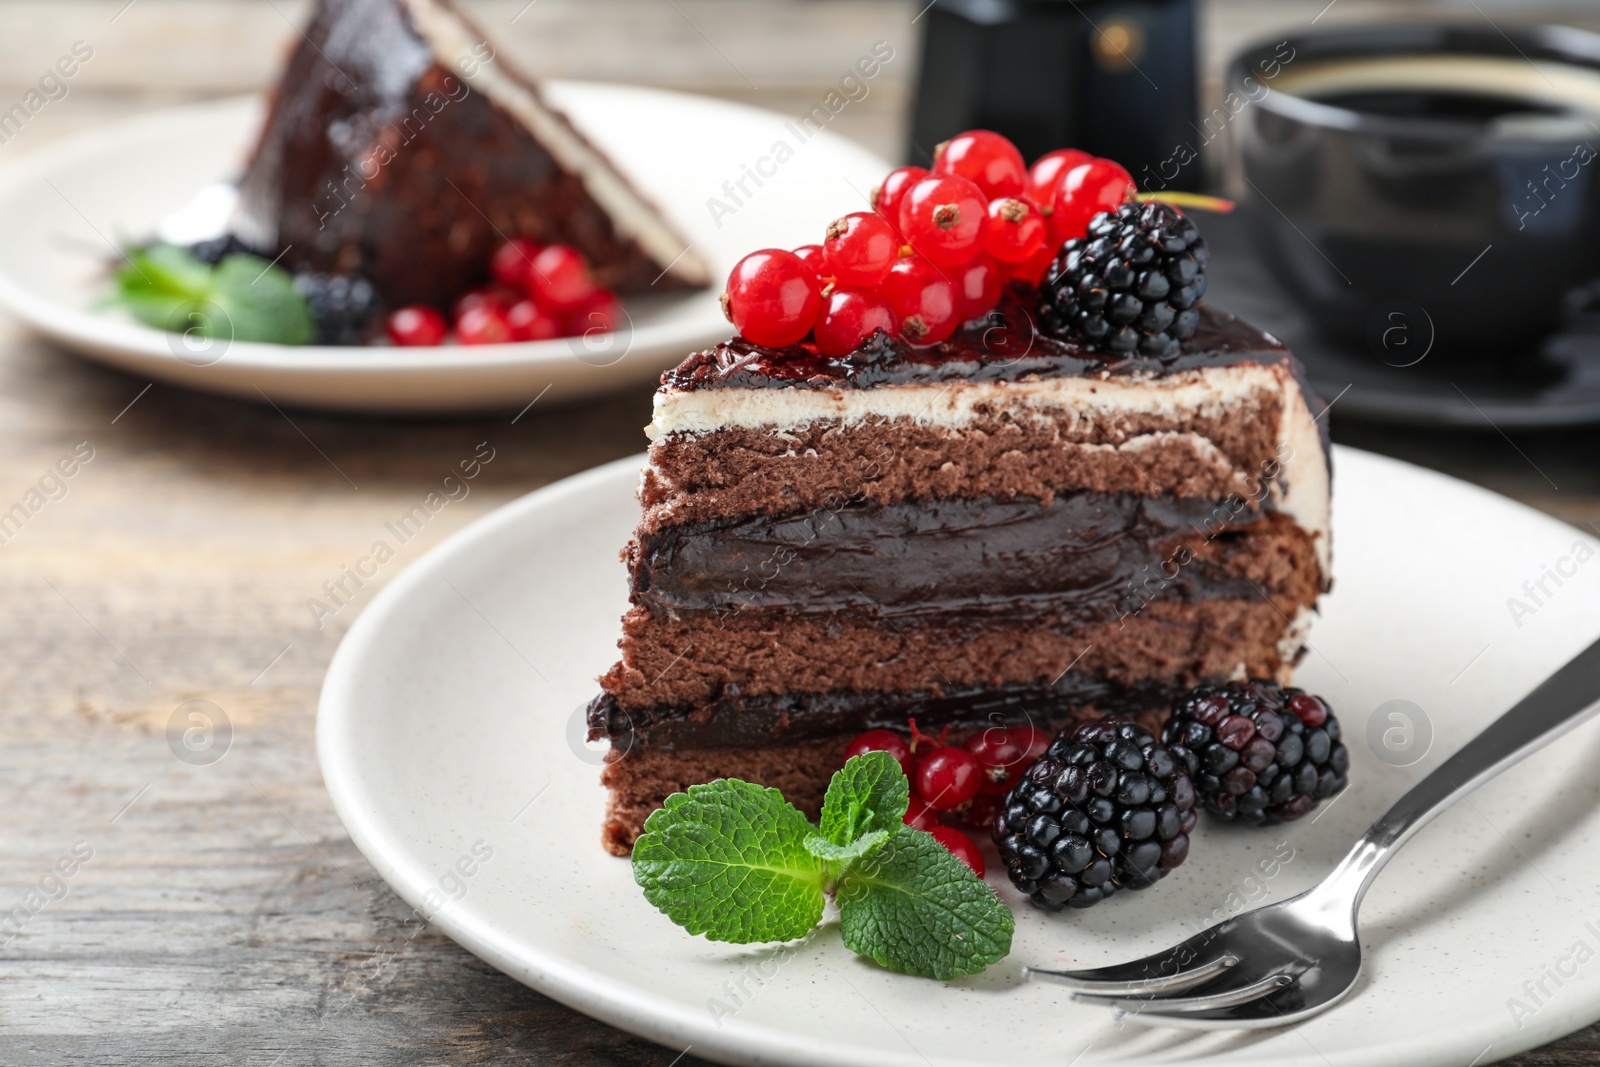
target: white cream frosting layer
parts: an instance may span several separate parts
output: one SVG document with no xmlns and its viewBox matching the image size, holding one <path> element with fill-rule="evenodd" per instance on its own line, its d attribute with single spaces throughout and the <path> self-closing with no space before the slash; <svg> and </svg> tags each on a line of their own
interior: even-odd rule
<svg viewBox="0 0 1600 1067">
<path fill-rule="evenodd" d="M 1329 573 L 1329 471 L 1318 427 L 1296 379 L 1284 363 L 1242 363 L 1138 378 L 1051 377 L 1014 382 L 957 380 L 945 383 L 889 385 L 858 389 L 758 388 L 660 389 L 655 395 L 653 419 L 645 431 L 652 441 L 728 428 L 770 428 L 776 432 L 824 420 L 847 425 L 869 419 L 896 419 L 959 430 L 977 418 L 1059 418 L 1065 414 L 1088 425 L 1133 414 L 1171 418 L 1171 428 L 1102 446 L 1135 456 L 1163 436 L 1192 436 L 1204 451 L 1215 446 L 1184 428 L 1194 416 L 1221 416 L 1258 405 L 1264 395 L 1281 397 L 1282 418 L 1276 434 L 1278 471 L 1240 471 L 1253 482 L 1270 477 L 1270 503 L 1312 535 L 1324 576 Z"/>
</svg>

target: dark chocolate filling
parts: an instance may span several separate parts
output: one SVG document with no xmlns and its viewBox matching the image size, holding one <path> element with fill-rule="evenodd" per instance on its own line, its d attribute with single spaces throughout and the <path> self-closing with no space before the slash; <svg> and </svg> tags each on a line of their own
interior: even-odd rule
<svg viewBox="0 0 1600 1067">
<path fill-rule="evenodd" d="M 952 688 L 939 695 L 925 692 L 859 692 L 799 693 L 745 697 L 732 689 L 716 700 L 694 707 L 659 706 L 646 710 L 623 710 L 611 695 L 603 693 L 590 703 L 587 714 L 590 740 L 610 739 L 615 750 L 626 751 L 635 746 L 657 748 L 743 747 L 804 741 L 879 728 L 905 729 L 909 718 L 915 718 L 921 730 L 952 725 L 958 730 L 993 725 L 1032 725 L 1052 730 L 1089 705 L 1102 714 L 1133 715 L 1169 707 L 1177 693 L 1159 685 L 1133 689 L 1073 671 L 1049 686 L 1021 686 Z"/>
<path fill-rule="evenodd" d="M 1125 602 L 1132 611 L 1153 597 L 1186 602 L 1254 595 L 1251 583 L 1193 555 L 1208 539 L 1245 536 L 1263 512 L 1212 500 L 1080 491 L 1060 494 L 1048 505 L 1033 499 L 959 499 L 881 504 L 856 501 L 834 509 L 671 527 L 643 536 L 632 562 L 633 599 L 656 612 L 672 614 L 749 609 L 806 614 L 870 611 L 893 617 L 962 614 L 1048 615 L 1054 623 L 1079 624 L 1112 617 Z"/>
<path fill-rule="evenodd" d="M 1029 377 L 1158 375 L 1243 362 L 1271 363 L 1291 356 L 1278 339 L 1225 312 L 1202 305 L 1199 328 L 1175 358 L 1125 357 L 1091 351 L 1075 341 L 1062 340 L 1037 332 L 1027 293 L 1012 293 L 985 319 L 967 323 L 942 344 L 917 347 L 879 332 L 848 356 L 825 358 L 803 344 L 781 349 L 762 348 L 737 337 L 712 349 L 695 354 L 661 377 L 664 386 L 684 391 L 714 388 L 867 388 L 884 385 L 937 382 L 949 380 L 1014 381 Z"/>
</svg>

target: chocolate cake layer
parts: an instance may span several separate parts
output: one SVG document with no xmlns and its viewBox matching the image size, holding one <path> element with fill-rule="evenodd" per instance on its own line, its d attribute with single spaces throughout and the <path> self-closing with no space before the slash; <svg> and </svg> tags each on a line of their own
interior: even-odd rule
<svg viewBox="0 0 1600 1067">
<path fill-rule="evenodd" d="M 663 615 L 727 609 L 781 610 L 805 615 L 864 610 L 888 617 L 969 614 L 1047 615 L 1057 620 L 1092 621 L 1115 607 L 1127 576 L 1159 572 L 1167 576 L 1161 596 L 1186 601 L 1250 595 L 1251 584 L 1202 558 L 1207 538 L 1240 537 L 1263 517 L 1259 510 L 1229 508 L 1207 500 L 1071 491 L 1045 504 L 1033 499 L 968 498 L 887 504 L 864 502 L 781 517 L 764 516 L 670 527 L 643 535 L 630 555 L 633 601 Z"/>
<path fill-rule="evenodd" d="M 622 660 L 601 678 L 602 688 L 628 711 L 700 706 L 735 691 L 746 696 L 839 691 L 943 691 L 950 688 L 1047 685 L 1071 668 L 1128 688 L 1155 682 L 1185 686 L 1241 674 L 1286 680 L 1310 600 L 1249 598 L 1186 603 L 1154 601 L 1137 614 L 1060 630 L 1033 622 L 960 619 L 897 624 L 867 616 L 835 617 L 779 616 L 748 612 L 718 620 L 653 620 L 642 608 L 625 615 Z"/>
<path fill-rule="evenodd" d="M 959 731 L 997 723 L 1032 723 L 1043 727 L 1068 715 L 1076 707 L 1092 705 L 1108 712 L 1132 715 L 1170 706 L 1176 691 L 1159 684 L 1128 688 L 1071 670 L 1050 685 L 1008 685 L 995 688 L 953 687 L 942 691 L 793 693 L 747 696 L 730 691 L 703 705 L 626 710 L 604 692 L 588 708 L 589 740 L 611 739 L 614 750 L 624 754 L 638 748 L 702 748 L 820 740 L 839 733 L 856 734 L 875 727 L 903 730 L 913 717 L 924 731 L 948 725 Z"/>
<path fill-rule="evenodd" d="M 742 388 L 857 389 L 958 380 L 979 382 L 1012 381 L 1038 376 L 1165 375 L 1201 368 L 1228 366 L 1247 361 L 1266 364 L 1291 358 L 1279 340 L 1226 312 L 1201 305 L 1199 328 L 1174 360 L 1093 352 L 1077 342 L 1035 333 L 1032 310 L 1010 295 L 988 317 L 963 326 L 944 343 L 917 347 L 879 331 L 846 357 L 825 357 L 801 346 L 779 349 L 764 348 L 737 338 L 692 356 L 662 376 L 662 385 L 679 390 Z"/>
</svg>

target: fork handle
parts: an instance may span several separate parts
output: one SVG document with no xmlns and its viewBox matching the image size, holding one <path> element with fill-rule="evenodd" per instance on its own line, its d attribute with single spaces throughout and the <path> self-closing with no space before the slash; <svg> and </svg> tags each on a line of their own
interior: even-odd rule
<svg viewBox="0 0 1600 1067">
<path fill-rule="evenodd" d="M 1346 857 L 1313 892 L 1350 899 L 1352 912 L 1358 907 L 1373 879 L 1395 852 L 1420 829 L 1475 788 L 1600 712 L 1600 644 L 1598 640 L 1557 671 L 1403 796 L 1369 828 Z"/>
</svg>

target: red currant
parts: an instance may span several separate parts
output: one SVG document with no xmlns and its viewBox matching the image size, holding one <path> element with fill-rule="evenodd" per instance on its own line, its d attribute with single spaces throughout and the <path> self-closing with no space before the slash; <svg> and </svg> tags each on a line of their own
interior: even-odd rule
<svg viewBox="0 0 1600 1067">
<path fill-rule="evenodd" d="M 917 791 L 932 807 L 941 810 L 950 810 L 969 802 L 978 792 L 983 780 L 983 772 L 973 755 L 963 749 L 945 745 L 931 751 L 920 759 L 915 779 Z"/>
<path fill-rule="evenodd" d="M 935 344 L 948 338 L 961 323 L 959 296 L 954 282 L 920 256 L 913 255 L 898 260 L 889 271 L 882 284 L 881 291 L 900 321 L 902 338 L 914 344 Z"/>
<path fill-rule="evenodd" d="M 468 345 L 493 344 L 505 343 L 512 340 L 511 330 L 506 318 L 506 314 L 497 307 L 485 304 L 470 309 L 456 321 L 456 333 L 461 344 Z"/>
<path fill-rule="evenodd" d="M 866 290 L 842 288 L 835 290 L 824 299 L 814 327 L 814 337 L 819 352 L 824 356 L 841 357 L 854 351 L 875 331 L 881 329 L 891 336 L 898 334 L 899 324 L 893 310 L 880 293 Z"/>
<path fill-rule="evenodd" d="M 960 821 L 967 825 L 987 831 L 992 827 L 994 819 L 1003 810 L 1005 793 L 980 792 L 972 801 L 967 809 L 960 814 Z"/>
<path fill-rule="evenodd" d="M 500 245 L 491 256 L 490 269 L 491 276 L 502 285 L 519 290 L 526 288 L 530 265 L 541 249 L 538 244 L 526 238 L 515 237 Z"/>
<path fill-rule="evenodd" d="M 1322 726 L 1327 720 L 1327 708 L 1317 697 L 1302 693 L 1290 697 L 1287 703 L 1288 710 L 1295 714 L 1308 729 Z"/>
<path fill-rule="evenodd" d="M 968 738 L 963 746 L 978 762 L 983 774 L 980 793 L 1000 793 L 1008 789 L 1025 767 L 1025 747 L 1009 728 L 991 727 Z"/>
<path fill-rule="evenodd" d="M 885 219 L 875 213 L 855 212 L 834 220 L 827 228 L 824 248 L 830 274 L 843 286 L 869 288 L 879 285 L 898 257 L 900 244 L 898 235 Z"/>
<path fill-rule="evenodd" d="M 1052 239 L 1059 242 L 1086 236 L 1088 222 L 1101 211 L 1114 211 L 1136 191 L 1136 186 L 1128 172 L 1112 160 L 1098 158 L 1073 168 L 1063 176 L 1056 190 L 1051 219 Z"/>
<path fill-rule="evenodd" d="M 905 194 L 911 187 L 930 175 L 925 168 L 914 166 L 903 166 L 891 172 L 872 192 L 871 202 L 874 209 L 900 232 L 900 208 Z"/>
<path fill-rule="evenodd" d="M 1000 265 L 987 255 L 980 255 L 968 263 L 954 270 L 954 276 L 961 302 L 959 313 L 962 322 L 983 318 L 998 305 L 1003 294 L 1005 280 Z"/>
<path fill-rule="evenodd" d="M 845 751 L 845 760 L 873 751 L 884 751 L 893 756 L 909 779 L 914 769 L 914 763 L 907 740 L 902 735 L 886 729 L 875 729 L 864 732 L 853 739 Z"/>
<path fill-rule="evenodd" d="M 559 318 L 544 309 L 531 299 L 524 299 L 511 306 L 505 313 L 505 319 L 512 340 L 522 342 L 547 340 L 563 335 L 562 323 Z"/>
<path fill-rule="evenodd" d="M 1053 237 L 1046 240 L 1034 254 L 1020 263 L 1003 265 L 1008 277 L 1036 289 L 1041 284 L 1046 273 L 1058 254 L 1059 248 L 1052 244 Z"/>
<path fill-rule="evenodd" d="M 1067 172 L 1079 165 L 1094 160 L 1092 155 L 1079 149 L 1065 148 L 1048 153 L 1036 160 L 1029 171 L 1025 192 L 1026 196 L 1035 203 L 1047 209 L 1053 205 L 1055 190 L 1061 179 Z"/>
<path fill-rule="evenodd" d="M 1029 725 L 1012 727 L 1008 730 L 1023 749 L 1023 767 L 1030 765 L 1044 754 L 1054 738 L 1050 732 Z"/>
<path fill-rule="evenodd" d="M 581 254 L 569 246 L 557 244 L 545 247 L 536 254 L 528 268 L 527 284 L 529 294 L 550 311 L 561 312 L 573 308 L 591 295 L 596 288 Z"/>
<path fill-rule="evenodd" d="M 400 308 L 390 314 L 386 323 L 388 335 L 392 343 L 398 346 L 437 346 L 443 342 L 448 331 L 448 326 L 443 315 L 433 307 L 422 305 L 412 305 Z"/>
<path fill-rule="evenodd" d="M 723 298 L 723 310 L 742 337 L 755 344 L 768 347 L 783 347 L 797 343 L 809 333 L 816 322 L 822 304 L 817 273 L 794 253 L 777 249 L 764 249 L 749 254 L 737 263 L 730 274 Z"/>
<path fill-rule="evenodd" d="M 794 250 L 794 254 L 810 267 L 816 274 L 819 279 L 827 279 L 832 277 L 828 267 L 825 251 L 822 245 L 818 244 L 801 245 Z"/>
<path fill-rule="evenodd" d="M 928 831 L 937 841 L 957 858 L 967 865 L 980 878 L 984 877 L 986 864 L 982 854 L 977 845 L 970 836 L 958 829 L 947 826 L 939 826 Z"/>
<path fill-rule="evenodd" d="M 916 829 L 931 830 L 941 825 L 938 812 L 917 795 L 913 794 L 909 798 L 908 808 L 902 820 L 905 824 Z"/>
<path fill-rule="evenodd" d="M 605 333 L 614 332 L 627 322 L 622 306 L 614 293 L 607 289 L 598 289 L 566 314 L 563 326 L 563 336 L 581 337 L 594 332 Z"/>
<path fill-rule="evenodd" d="M 937 266 L 955 266 L 968 260 L 980 249 L 986 217 L 987 199 L 975 184 L 961 176 L 945 175 L 925 178 L 906 191 L 900 206 L 900 231 L 909 245 Z"/>
<path fill-rule="evenodd" d="M 988 204 L 988 221 L 985 238 L 985 250 L 994 258 L 1006 264 L 1020 263 L 1027 260 L 1043 246 L 1047 235 L 1047 223 L 1037 207 L 1029 201 L 1018 198 L 997 198 Z"/>
<path fill-rule="evenodd" d="M 503 312 L 523 297 L 519 291 L 510 290 L 498 285 L 494 285 L 468 291 L 457 300 L 452 310 L 452 318 L 457 322 L 472 308 L 482 306 L 492 306 Z"/>
<path fill-rule="evenodd" d="M 975 183 L 987 197 L 1008 197 L 1023 193 L 1028 174 L 1023 158 L 1015 146 L 1005 137 L 988 130 L 973 130 L 959 134 L 935 147 L 933 173 L 959 175 Z"/>
</svg>

